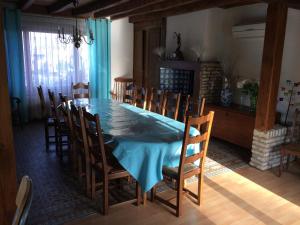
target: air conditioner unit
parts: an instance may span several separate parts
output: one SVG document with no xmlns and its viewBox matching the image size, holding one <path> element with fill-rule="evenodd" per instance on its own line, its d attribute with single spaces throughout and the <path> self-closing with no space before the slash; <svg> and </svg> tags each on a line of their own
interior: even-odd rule
<svg viewBox="0 0 300 225">
<path fill-rule="evenodd" d="M 264 38 L 265 34 L 265 30 L 266 24 L 264 23 L 258 23 L 258 24 L 240 25 L 233 26 L 232 29 L 233 37 L 237 39 L 246 38 Z"/>
</svg>

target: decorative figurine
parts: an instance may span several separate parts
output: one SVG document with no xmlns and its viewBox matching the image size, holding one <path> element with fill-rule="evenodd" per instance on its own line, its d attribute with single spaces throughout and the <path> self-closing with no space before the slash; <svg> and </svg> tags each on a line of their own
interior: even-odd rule
<svg viewBox="0 0 300 225">
<path fill-rule="evenodd" d="M 181 34 L 176 32 L 174 32 L 174 37 L 176 38 L 177 42 L 177 47 L 175 51 L 172 56 L 173 59 L 176 60 L 184 60 L 184 58 L 183 54 L 180 49 L 181 47 Z"/>
</svg>

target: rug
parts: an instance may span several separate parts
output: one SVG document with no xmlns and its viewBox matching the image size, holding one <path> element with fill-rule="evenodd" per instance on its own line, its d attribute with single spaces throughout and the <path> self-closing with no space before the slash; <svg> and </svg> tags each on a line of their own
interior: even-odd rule
<svg viewBox="0 0 300 225">
<path fill-rule="evenodd" d="M 17 167 L 17 173 L 18 181 L 20 181 L 23 175 L 29 175 L 33 181 L 33 201 L 28 220 L 28 224 L 33 225 L 59 225 L 72 220 L 82 218 L 95 213 L 99 213 L 101 208 L 100 204 L 101 202 L 100 195 L 93 201 L 85 196 L 84 184 L 77 179 L 71 172 L 69 164 L 65 161 L 61 162 L 59 158 L 55 155 L 54 151 L 47 153 L 45 149 L 43 128 L 43 124 L 38 122 L 27 125 L 23 129 L 19 128 L 15 128 L 15 140 Z M 210 177 L 234 171 L 235 170 L 249 165 L 241 159 L 238 154 L 239 149 L 234 149 L 233 145 L 216 140 L 212 140 L 209 147 L 206 163 L 206 170 L 205 175 Z M 110 196 L 110 202 L 114 203 L 134 198 L 134 185 L 127 187 L 124 190 L 118 190 L 119 193 L 111 192 L 114 194 Z"/>
<path fill-rule="evenodd" d="M 222 140 L 212 139 L 210 142 L 207 154 L 205 165 L 205 176 L 210 177 L 220 175 L 226 173 L 235 171 L 242 168 L 249 167 L 248 161 L 250 160 L 249 152 L 247 150 L 229 143 L 221 141 Z"/>
</svg>

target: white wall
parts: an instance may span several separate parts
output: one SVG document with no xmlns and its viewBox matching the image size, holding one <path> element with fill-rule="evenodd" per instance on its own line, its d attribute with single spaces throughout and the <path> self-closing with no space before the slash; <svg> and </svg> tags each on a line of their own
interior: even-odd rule
<svg viewBox="0 0 300 225">
<path fill-rule="evenodd" d="M 267 10 L 267 4 L 256 4 L 252 5 L 239 7 L 228 9 L 211 9 L 166 18 L 167 20 L 166 51 L 171 54 L 176 48 L 176 41 L 174 38 L 174 32 L 180 32 L 182 37 L 182 51 L 186 60 L 195 61 L 197 57 L 192 49 L 195 49 L 201 53 L 201 60 L 220 60 L 226 68 L 234 64 L 234 69 L 233 74 L 249 78 L 253 78 L 259 80 L 260 76 L 263 47 L 264 42 L 263 38 L 249 39 L 234 39 L 232 35 L 232 26 L 236 25 L 256 23 L 265 21 Z M 112 22 L 112 76 L 132 75 L 133 61 L 133 25 L 128 23 L 126 18 Z M 300 11 L 289 9 L 286 38 L 284 50 L 281 80 L 283 84 L 287 79 L 300 82 Z M 286 108 L 286 104 L 279 103 L 278 108 L 283 113 Z M 239 97 L 235 95 L 235 100 L 238 104 Z"/>
<path fill-rule="evenodd" d="M 113 88 L 113 80 L 115 77 L 124 76 L 132 77 L 133 71 L 133 24 L 128 22 L 128 17 L 123 19 L 117 20 L 112 21 L 111 28 L 111 70 L 112 80 L 111 84 Z"/>
<path fill-rule="evenodd" d="M 182 51 L 186 60 L 194 61 L 198 58 L 194 51 L 201 52 L 201 56 L 202 60 L 214 60 L 218 56 L 221 49 L 219 45 L 221 36 L 215 34 L 221 29 L 221 25 L 223 10 L 219 9 L 210 9 L 212 10 L 207 10 L 170 17 L 167 18 L 167 24 L 166 47 L 167 53 L 171 53 L 174 52 L 177 46 L 176 44 L 176 40 L 174 37 L 174 32 L 178 32 L 181 33 L 182 43 Z"/>
<path fill-rule="evenodd" d="M 256 4 L 252 5 L 239 7 L 228 9 L 211 9 L 167 18 L 167 52 L 173 52 L 176 47 L 176 42 L 173 37 L 173 32 L 180 32 L 182 36 L 182 50 L 186 59 L 195 61 L 196 57 L 191 49 L 201 49 L 202 55 L 202 60 L 213 60 L 217 59 L 221 61 L 225 67 L 225 71 L 234 64 L 234 71 L 231 73 L 242 77 L 251 78 L 259 80 L 260 76 L 262 57 L 264 42 L 264 38 L 242 39 L 235 39 L 232 35 L 232 26 L 236 25 L 249 24 L 264 22 L 267 14 L 267 4 Z M 300 81 L 300 45 L 300 10 L 289 9 L 288 16 L 287 28 L 282 68 L 281 84 L 284 84 L 286 80 Z M 287 103 L 278 103 L 278 110 L 284 113 L 287 106 Z M 239 104 L 239 96 L 235 95 L 235 102 Z"/>
</svg>

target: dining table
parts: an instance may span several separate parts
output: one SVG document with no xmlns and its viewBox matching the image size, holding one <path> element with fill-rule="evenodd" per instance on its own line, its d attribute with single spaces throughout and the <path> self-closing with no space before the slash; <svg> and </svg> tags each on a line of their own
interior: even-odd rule
<svg viewBox="0 0 300 225">
<path fill-rule="evenodd" d="M 150 190 L 154 185 L 158 183 L 163 179 L 162 170 L 164 166 L 171 167 L 178 167 L 179 165 L 183 139 L 184 135 L 185 124 L 179 121 L 166 117 L 154 112 L 148 111 L 126 103 L 122 103 L 109 99 L 89 98 L 91 99 L 76 99 L 72 102 L 79 107 L 84 107 L 86 111 L 92 114 L 98 114 L 100 119 L 100 123 L 103 133 L 112 137 L 113 148 L 112 153 L 121 165 L 130 173 L 132 177 L 138 181 L 144 193 Z M 187 155 L 192 155 L 200 151 L 200 144 L 192 144 L 187 147 Z M 190 132 L 191 136 L 199 135 L 199 131 L 195 128 L 191 127 Z"/>
</svg>

